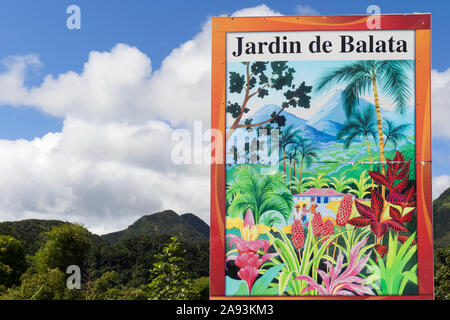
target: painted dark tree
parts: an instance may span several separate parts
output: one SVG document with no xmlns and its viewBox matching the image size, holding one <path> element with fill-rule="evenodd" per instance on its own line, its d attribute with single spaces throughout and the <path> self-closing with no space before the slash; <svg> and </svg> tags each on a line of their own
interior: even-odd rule
<svg viewBox="0 0 450 320">
<path fill-rule="evenodd" d="M 279 127 L 285 126 L 286 118 L 281 114 L 286 108 L 293 107 L 309 108 L 311 98 L 308 94 L 312 91 L 312 86 L 307 86 L 304 81 L 297 85 L 293 84 L 295 69 L 290 67 L 286 61 L 277 61 L 273 62 L 242 62 L 246 67 L 245 75 L 234 71 L 229 73 L 229 93 L 243 93 L 242 101 L 236 102 L 228 101 L 226 111 L 229 114 L 235 119 L 227 133 L 227 141 L 237 128 L 246 128 L 259 127 L 268 123 L 275 124 Z M 282 91 L 286 101 L 281 103 L 281 109 L 272 113 L 268 119 L 254 124 L 251 119 L 245 119 L 242 123 L 241 121 L 244 115 L 251 110 L 247 107 L 249 100 L 256 96 L 263 99 L 274 91 Z"/>
</svg>

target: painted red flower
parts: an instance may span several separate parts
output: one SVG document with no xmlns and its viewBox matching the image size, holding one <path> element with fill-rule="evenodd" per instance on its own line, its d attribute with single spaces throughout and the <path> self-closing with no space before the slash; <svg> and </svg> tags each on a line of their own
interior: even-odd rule
<svg viewBox="0 0 450 320">
<path fill-rule="evenodd" d="M 322 236 L 324 237 L 320 240 L 322 240 L 322 243 L 324 243 L 328 240 L 329 236 L 330 236 L 334 234 L 334 225 L 332 221 L 328 219 L 323 223 L 322 232 Z M 331 241 L 328 245 L 328 248 L 332 243 Z"/>
<path fill-rule="evenodd" d="M 347 224 L 348 221 L 352 211 L 352 207 L 353 199 L 352 195 L 348 194 L 346 194 L 342 199 L 339 206 L 336 216 L 336 221 L 339 226 L 343 226 Z"/>
<path fill-rule="evenodd" d="M 292 239 L 293 244 L 295 248 L 299 249 L 303 247 L 305 238 L 304 231 L 301 221 L 302 220 L 296 219 L 293 224 L 291 229 Z"/>
<path fill-rule="evenodd" d="M 312 226 L 313 234 L 316 236 L 320 236 L 322 235 L 323 221 L 320 212 L 316 212 L 313 217 L 312 220 Z"/>
</svg>

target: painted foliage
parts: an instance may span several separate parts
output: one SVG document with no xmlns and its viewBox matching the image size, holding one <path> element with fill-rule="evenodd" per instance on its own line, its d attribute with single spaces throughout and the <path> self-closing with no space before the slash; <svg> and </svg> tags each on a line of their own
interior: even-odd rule
<svg viewBox="0 0 450 320">
<path fill-rule="evenodd" d="M 416 186 L 415 157 L 414 60 L 304 60 L 298 61 L 227 62 L 226 121 L 226 147 L 225 296 L 267 296 L 418 295 L 416 229 Z M 274 140 L 262 138 L 273 134 L 278 138 Z"/>
</svg>

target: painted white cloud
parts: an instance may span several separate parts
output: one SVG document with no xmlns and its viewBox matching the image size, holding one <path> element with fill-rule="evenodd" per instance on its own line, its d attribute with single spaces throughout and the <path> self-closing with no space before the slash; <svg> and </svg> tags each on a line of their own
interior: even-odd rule
<svg viewBox="0 0 450 320">
<path fill-rule="evenodd" d="M 195 120 L 201 120 L 204 130 L 210 127 L 210 110 L 211 24 L 206 21 L 200 33 L 174 50 L 163 62 L 159 70 L 153 71 L 150 58 L 136 47 L 119 44 L 107 52 L 92 51 L 80 73 L 68 71 L 58 75 L 47 75 L 40 85 L 30 88 L 25 85 L 27 74 L 41 64 L 37 55 L 11 57 L 2 61 L 4 69 L 0 69 L 0 105 L 29 106 L 54 116 L 65 117 L 62 132 L 48 134 L 32 141 L 20 140 L 12 141 L 0 140 L 0 220 L 16 220 L 28 218 L 60 219 L 84 223 L 92 232 L 103 233 L 125 228 L 139 216 L 170 208 L 180 213 L 193 212 L 209 223 L 209 165 L 175 165 L 170 160 L 173 132 L 177 127 L 192 129 Z M 240 10 L 232 16 L 246 16 L 280 15 L 264 5 Z"/>
</svg>

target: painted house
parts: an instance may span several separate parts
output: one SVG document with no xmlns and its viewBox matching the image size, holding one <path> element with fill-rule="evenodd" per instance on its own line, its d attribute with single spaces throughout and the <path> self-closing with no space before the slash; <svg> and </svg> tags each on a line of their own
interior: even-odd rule
<svg viewBox="0 0 450 320">
<path fill-rule="evenodd" d="M 315 202 L 318 204 L 331 202 L 334 201 L 340 201 L 345 194 L 338 192 L 332 188 L 312 188 L 302 193 L 293 195 L 296 201 L 302 201 L 311 202 L 312 198 L 315 198 Z"/>
</svg>

